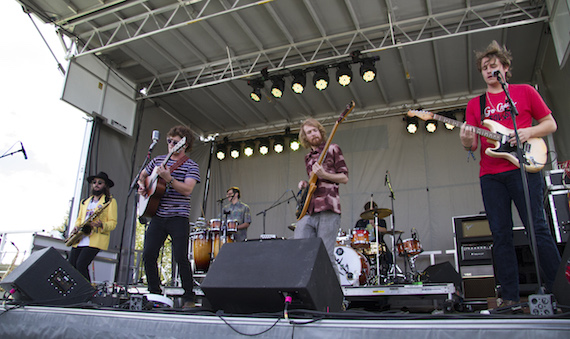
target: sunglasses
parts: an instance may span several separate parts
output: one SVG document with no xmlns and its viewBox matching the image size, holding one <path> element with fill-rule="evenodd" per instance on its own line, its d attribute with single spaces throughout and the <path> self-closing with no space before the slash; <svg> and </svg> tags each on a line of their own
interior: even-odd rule
<svg viewBox="0 0 570 339">
<path fill-rule="evenodd" d="M 166 140 L 168 144 L 176 144 L 181 140 L 176 140 L 168 138 L 167 140 Z"/>
<path fill-rule="evenodd" d="M 105 181 L 103 180 L 94 180 L 90 183 L 93 184 L 105 184 Z"/>
</svg>

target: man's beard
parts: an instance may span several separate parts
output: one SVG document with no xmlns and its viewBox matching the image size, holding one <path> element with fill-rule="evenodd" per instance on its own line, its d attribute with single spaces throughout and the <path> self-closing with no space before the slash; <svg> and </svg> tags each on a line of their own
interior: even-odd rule
<svg viewBox="0 0 570 339">
<path fill-rule="evenodd" d="M 323 141 L 322 137 L 315 137 L 311 139 L 310 140 L 310 144 L 313 146 L 319 146 Z"/>
<path fill-rule="evenodd" d="M 100 196 L 100 195 L 104 194 L 105 190 L 104 186 L 103 188 L 99 189 L 98 190 L 93 188 L 92 191 L 92 195 L 96 196 Z"/>
</svg>

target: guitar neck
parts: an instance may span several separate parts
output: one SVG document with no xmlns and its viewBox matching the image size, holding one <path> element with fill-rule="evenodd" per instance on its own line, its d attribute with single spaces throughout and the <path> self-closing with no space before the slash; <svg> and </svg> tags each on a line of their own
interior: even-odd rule
<svg viewBox="0 0 570 339">
<path fill-rule="evenodd" d="M 471 126 L 475 128 L 474 132 L 487 138 L 498 141 L 501 141 L 502 137 L 502 135 L 501 134 L 492 132 L 488 130 L 473 126 Z M 463 123 L 457 120 L 456 120 L 436 114 L 433 114 L 433 119 L 456 126 L 456 127 L 460 127 Z"/>
</svg>

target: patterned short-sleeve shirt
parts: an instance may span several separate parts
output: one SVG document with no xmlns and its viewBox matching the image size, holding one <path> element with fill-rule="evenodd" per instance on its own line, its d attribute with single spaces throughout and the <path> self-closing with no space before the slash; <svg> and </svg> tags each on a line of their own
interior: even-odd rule
<svg viewBox="0 0 570 339">
<path fill-rule="evenodd" d="M 316 183 L 317 187 L 313 195 L 307 211 L 308 214 L 318 213 L 324 211 L 331 211 L 340 214 L 341 212 L 339 189 L 339 184 L 326 180 L 318 179 Z M 341 150 L 337 144 L 330 144 L 326 155 L 322 164 L 324 171 L 331 173 L 342 173 L 348 176 L 348 169 Z M 325 143 L 323 143 L 315 150 L 311 150 L 305 157 L 306 172 L 310 175 L 313 164 L 317 162 L 320 155 L 324 149 Z"/>
</svg>

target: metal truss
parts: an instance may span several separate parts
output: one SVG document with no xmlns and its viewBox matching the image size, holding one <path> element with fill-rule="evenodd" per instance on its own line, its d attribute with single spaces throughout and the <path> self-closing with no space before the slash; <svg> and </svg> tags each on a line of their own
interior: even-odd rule
<svg viewBox="0 0 570 339">
<path fill-rule="evenodd" d="M 56 22 L 65 32 L 78 38 L 68 51 L 73 58 L 88 54 L 103 54 L 111 49 L 124 48 L 130 56 L 128 43 L 142 39 L 147 39 L 164 32 L 176 30 L 187 25 L 199 22 L 207 27 L 209 19 L 225 15 L 231 15 L 257 47 L 258 51 L 237 55 L 227 47 L 227 58 L 209 61 L 197 51 L 190 49 L 201 63 L 193 66 L 181 68 L 174 60 L 169 60 L 177 70 L 160 74 L 148 64 L 140 62 L 153 76 L 147 79 L 133 79 L 147 89 L 147 97 L 155 97 L 240 79 L 259 76 L 261 69 L 265 68 L 271 73 L 279 72 L 286 76 L 291 69 L 337 62 L 350 57 L 350 52 L 357 49 L 364 55 L 397 48 L 401 58 L 406 59 L 401 47 L 491 30 L 501 29 L 548 21 L 549 17 L 543 1 L 494 1 L 480 6 L 469 6 L 469 0 L 466 8 L 439 13 L 431 13 L 430 0 L 427 1 L 429 12 L 426 16 L 403 20 L 398 20 L 388 0 L 386 18 L 387 23 L 363 28 L 357 20 L 350 0 L 345 0 L 345 4 L 351 16 L 355 30 L 331 35 L 327 34 L 309 0 L 303 2 L 320 32 L 321 38 L 302 41 L 295 41 L 281 20 L 270 0 L 264 0 L 241 5 L 238 0 L 230 4 L 225 0 L 216 3 L 216 9 L 222 4 L 223 9 L 212 13 L 212 0 L 205 1 L 198 13 L 190 6 L 196 1 L 182 1 L 157 9 L 149 9 L 142 0 L 125 3 L 81 17 L 70 18 Z M 253 6 L 263 6 L 290 43 L 274 48 L 265 49 L 241 17 L 239 12 Z M 132 6 L 145 6 L 145 12 L 129 18 L 119 18 L 119 12 Z M 98 28 L 94 21 L 104 17 L 108 20 L 110 15 L 115 21 Z M 186 15 L 188 20 L 174 22 L 175 15 Z M 409 86 L 413 97 L 413 86 Z"/>
</svg>

